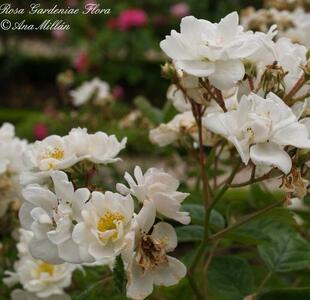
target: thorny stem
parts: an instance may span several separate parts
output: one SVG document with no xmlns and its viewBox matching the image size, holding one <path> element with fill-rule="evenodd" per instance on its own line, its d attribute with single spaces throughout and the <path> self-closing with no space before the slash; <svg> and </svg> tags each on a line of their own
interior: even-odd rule
<svg viewBox="0 0 310 300">
<path fill-rule="evenodd" d="M 305 75 L 303 74 L 298 80 L 292 88 L 284 98 L 284 102 L 287 102 L 288 101 L 298 92 L 305 82 Z"/>
<path fill-rule="evenodd" d="M 250 215 L 239 222 L 232 225 L 214 234 L 209 237 L 209 240 L 216 240 L 223 237 L 224 236 L 228 233 L 237 228 L 262 215 L 276 207 L 284 202 L 286 200 L 282 200 L 271 204 L 260 210 Z"/>
</svg>

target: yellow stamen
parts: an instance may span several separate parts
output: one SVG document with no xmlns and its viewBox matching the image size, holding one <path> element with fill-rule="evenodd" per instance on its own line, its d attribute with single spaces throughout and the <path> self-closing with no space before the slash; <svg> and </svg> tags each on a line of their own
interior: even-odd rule
<svg viewBox="0 0 310 300">
<path fill-rule="evenodd" d="M 51 158 L 59 160 L 64 158 L 64 150 L 58 147 L 55 147 L 52 151 L 48 151 L 43 157 L 43 159 L 46 159 Z"/>
<path fill-rule="evenodd" d="M 117 222 L 122 221 L 124 220 L 124 216 L 121 214 L 117 212 L 113 213 L 110 211 L 108 211 L 103 215 L 101 217 L 97 223 L 97 227 L 98 231 L 103 232 L 107 231 L 108 230 L 115 230 L 117 227 Z M 112 236 L 111 238 L 114 239 L 117 237 L 117 232 L 115 232 Z M 99 234 L 99 238 L 102 239 L 102 238 Z"/>
<path fill-rule="evenodd" d="M 48 276 L 52 276 L 54 272 L 55 266 L 44 262 L 40 262 L 37 267 L 36 269 L 36 273 L 38 277 L 43 273 L 46 273 L 50 275 Z"/>
</svg>

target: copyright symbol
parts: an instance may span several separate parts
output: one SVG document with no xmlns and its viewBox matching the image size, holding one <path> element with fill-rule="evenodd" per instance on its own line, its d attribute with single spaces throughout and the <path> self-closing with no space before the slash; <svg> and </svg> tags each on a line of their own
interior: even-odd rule
<svg viewBox="0 0 310 300">
<path fill-rule="evenodd" d="M 5 19 L 1 21 L 0 24 L 0 28 L 4 30 L 9 30 L 11 27 L 11 22 L 7 19 Z"/>
</svg>

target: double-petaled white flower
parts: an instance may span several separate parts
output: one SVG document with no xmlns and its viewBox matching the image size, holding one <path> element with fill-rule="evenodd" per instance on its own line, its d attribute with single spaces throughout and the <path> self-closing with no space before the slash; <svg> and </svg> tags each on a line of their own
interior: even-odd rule
<svg viewBox="0 0 310 300">
<path fill-rule="evenodd" d="M 52 263 L 60 263 L 64 261 L 75 263 L 79 263 L 83 260 L 79 254 L 78 247 L 72 240 L 73 223 L 81 220 L 81 210 L 90 197 L 90 191 L 86 188 L 82 188 L 75 190 L 72 183 L 68 181 L 67 175 L 60 171 L 54 171 L 51 176 L 53 181 L 54 188 L 54 192 L 44 187 L 34 184 L 29 185 L 24 189 L 22 193 L 25 200 L 20 210 L 19 215 L 22 226 L 27 230 L 31 230 L 34 234 L 29 245 L 32 256 L 39 259 Z"/>
<path fill-rule="evenodd" d="M 11 203 L 18 203 L 21 197 L 20 193 L 21 187 L 19 180 L 20 173 L 26 171 L 26 167 L 23 161 L 22 157 L 24 150 L 25 152 L 28 146 L 27 141 L 22 140 L 15 136 L 15 129 L 13 125 L 9 123 L 4 123 L 0 128 L 0 193 L 1 197 L 0 204 L 0 218 L 6 213 L 8 208 Z"/>
<path fill-rule="evenodd" d="M 167 95 L 167 99 L 171 101 L 175 107 L 180 113 L 176 115 L 167 123 L 163 123 L 149 132 L 149 137 L 151 142 L 162 147 L 174 143 L 189 134 L 196 143 L 199 140 L 197 123 L 193 114 L 191 104 L 183 92 L 175 85 L 171 85 L 168 90 Z M 237 89 L 231 89 L 223 93 L 224 100 L 227 111 L 236 109 L 238 104 L 237 97 Z M 206 115 L 212 112 L 223 112 L 223 110 L 213 98 L 209 103 L 202 101 L 206 106 L 207 104 L 204 114 Z M 214 145 L 215 139 L 204 127 L 203 129 L 203 143 L 210 146 Z"/>
<path fill-rule="evenodd" d="M 126 141 L 125 137 L 120 143 L 114 135 L 109 136 L 103 132 L 99 132 L 92 134 L 87 133 L 86 129 L 77 128 L 71 130 L 69 134 L 63 137 L 53 135 L 48 137 L 42 141 L 38 141 L 31 145 L 25 155 L 24 159 L 32 170 L 37 171 L 62 170 L 69 168 L 81 160 L 88 160 L 97 164 L 105 164 L 114 162 L 120 160 L 115 156 L 125 147 Z"/>
<path fill-rule="evenodd" d="M 150 130 L 149 136 L 151 143 L 157 144 L 162 147 L 170 144 L 176 141 L 182 137 L 186 134 L 193 135 L 191 136 L 196 137 L 197 133 L 197 124 L 193 115 L 192 111 L 186 111 L 176 115 L 172 120 L 167 123 L 160 124 L 157 128 Z"/>
<path fill-rule="evenodd" d="M 81 210 L 81 218 L 74 228 L 72 236 L 74 241 L 79 247 L 79 252 L 84 261 L 99 261 L 113 259 L 118 255 L 125 246 L 125 240 L 126 234 L 130 231 L 134 210 L 134 205 L 133 200 L 130 195 L 124 196 L 117 193 L 108 192 L 104 193 L 98 192 L 93 192 L 90 201 Z"/>
<path fill-rule="evenodd" d="M 22 160 L 22 154 L 27 148 L 27 143 L 25 140 L 21 140 L 15 136 L 15 129 L 13 125 L 9 123 L 4 123 L 0 128 L 0 174 L 3 174 L 7 172 L 12 176 L 17 175 L 22 171 L 25 170 L 25 166 Z"/>
<path fill-rule="evenodd" d="M 140 167 L 136 166 L 134 172 L 135 181 L 131 174 L 125 173 L 125 178 L 129 186 L 129 188 L 122 184 L 117 184 L 117 190 L 124 195 L 130 194 L 134 196 L 144 205 L 150 202 L 152 202 L 158 213 L 166 217 L 177 221 L 183 224 L 190 224 L 190 217 L 188 212 L 180 211 L 181 207 L 181 204 L 189 194 L 177 191 L 179 185 L 179 181 L 169 174 L 160 169 L 152 168 L 148 169 L 144 175 Z"/>
<path fill-rule="evenodd" d="M 20 283 L 24 290 L 14 290 L 11 294 L 11 300 L 18 300 L 27 299 L 32 300 L 36 299 L 59 300 L 68 300 L 71 298 L 64 293 L 64 288 L 68 287 L 71 283 L 72 272 L 76 269 L 76 266 L 66 263 L 58 265 L 52 265 L 40 260 L 36 260 L 30 255 L 28 247 L 33 235 L 32 231 L 20 230 L 20 241 L 17 245 L 19 259 L 14 266 L 14 272 L 8 271 L 4 272 L 9 276 L 3 280 L 5 283 L 10 286 Z"/>
<path fill-rule="evenodd" d="M 310 148 L 310 141 L 308 132 L 306 126 L 300 123 L 293 112 L 279 97 L 270 92 L 265 99 L 253 93 L 248 96 L 242 97 L 237 110 L 224 113 L 218 113 L 210 114 L 204 118 L 203 124 L 210 130 L 227 138 L 236 148 L 242 160 L 247 165 L 250 159 L 254 164 L 259 165 L 275 166 L 285 173 L 288 173 L 291 169 L 292 164 L 291 159 L 287 152 L 284 150 L 284 146 L 290 145 L 299 148 Z"/>
<path fill-rule="evenodd" d="M 206 20 L 197 19 L 192 16 L 184 17 L 181 22 L 181 29 L 180 34 L 173 29 L 170 35 L 159 44 L 167 55 L 172 58 L 177 68 L 197 77 L 207 77 L 214 86 L 220 89 L 228 89 L 233 87 L 243 78 L 245 71 L 242 60 L 254 52 L 257 48 L 256 37 L 252 32 L 244 32 L 242 26 L 238 26 L 238 14 L 234 12 L 225 17 L 218 23 L 212 23 Z"/>
<path fill-rule="evenodd" d="M 89 101 L 93 100 L 93 103 L 97 105 L 103 105 L 109 102 L 111 102 L 110 101 L 112 97 L 110 93 L 110 87 L 108 83 L 99 79 L 100 78 L 94 78 L 93 80 L 84 82 L 81 86 L 76 89 L 71 91 L 70 94 L 73 100 L 73 104 L 76 106 L 80 106 L 88 102 Z"/>
<path fill-rule="evenodd" d="M 184 264 L 177 259 L 167 254 L 177 247 L 177 237 L 174 228 L 169 224 L 165 222 L 160 222 L 153 226 L 155 218 L 153 203 L 150 202 L 145 205 L 137 216 L 135 225 L 132 232 L 127 237 L 127 247 L 123 250 L 122 255 L 125 265 L 127 276 L 127 297 L 134 299 L 140 300 L 145 298 L 152 293 L 154 285 L 158 285 L 169 286 L 177 284 L 186 274 L 186 268 Z"/>
<path fill-rule="evenodd" d="M 308 50 L 302 45 L 292 43 L 288 38 L 281 38 L 275 42 L 272 39 L 274 35 L 271 30 L 268 34 L 256 33 L 261 44 L 257 51 L 247 59 L 255 66 L 255 72 L 254 85 L 257 87 L 262 78 L 263 73 L 275 62 L 276 62 L 278 68 L 282 68 L 283 75 L 286 73 L 282 81 L 287 94 L 291 90 L 298 80 L 303 75 L 303 71 L 301 67 L 305 65 L 307 61 L 306 55 Z M 296 95 L 304 95 L 308 89 L 305 85 Z"/>
<path fill-rule="evenodd" d="M 65 142 L 70 146 L 72 150 L 79 159 L 86 159 L 96 164 L 106 164 L 115 162 L 121 159 L 117 158 L 117 156 L 122 149 L 124 149 L 128 138 L 124 138 L 119 142 L 114 134 L 110 136 L 103 132 L 97 132 L 93 134 L 87 133 L 87 129 L 76 128 L 72 129 L 68 135 L 64 137 Z"/>
</svg>

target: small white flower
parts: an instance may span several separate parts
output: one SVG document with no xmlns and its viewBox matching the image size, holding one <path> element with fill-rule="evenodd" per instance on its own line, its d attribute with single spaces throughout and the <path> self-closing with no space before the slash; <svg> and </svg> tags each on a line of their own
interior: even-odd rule
<svg viewBox="0 0 310 300">
<path fill-rule="evenodd" d="M 78 251 L 78 246 L 72 240 L 73 221 L 78 222 L 81 218 L 81 210 L 90 197 L 90 191 L 85 188 L 74 190 L 73 184 L 69 182 L 66 174 L 59 171 L 54 171 L 51 176 L 54 184 L 54 193 L 48 189 L 35 184 L 28 185 L 23 191 L 23 196 L 25 200 L 19 212 L 19 217 L 22 225 L 26 230 L 31 230 L 34 234 L 29 246 L 33 257 L 55 264 L 65 261 L 73 263 L 79 263 L 83 260 Z"/>
<path fill-rule="evenodd" d="M 160 146 L 165 146 L 174 142 L 186 134 L 197 134 L 197 125 L 194 117 L 192 111 L 186 111 L 183 113 L 177 114 L 171 121 L 165 124 L 161 124 L 156 128 L 150 130 L 149 137 L 151 142 Z"/>
<path fill-rule="evenodd" d="M 15 135 L 15 129 L 13 125 L 9 123 L 4 123 L 0 128 L 0 141 L 8 141 L 13 139 Z"/>
<path fill-rule="evenodd" d="M 0 128 L 0 174 L 3 174 L 7 172 L 11 175 L 17 175 L 21 172 L 26 168 L 22 160 L 22 154 L 27 148 L 27 143 L 25 140 L 21 140 L 15 136 L 15 129 L 13 125 L 9 123 L 4 123 Z"/>
<path fill-rule="evenodd" d="M 259 165 L 275 166 L 285 173 L 287 173 L 291 170 L 292 162 L 290 157 L 283 148 L 288 145 L 294 146 L 298 148 L 310 148 L 310 140 L 306 126 L 300 123 L 293 112 L 279 97 L 272 93 L 268 94 L 266 99 L 252 93 L 248 96 L 242 97 L 237 110 L 224 113 L 218 113 L 210 114 L 204 118 L 204 125 L 210 130 L 227 138 L 236 148 L 241 157 L 242 161 L 247 165 L 250 159 L 254 164 Z"/>
<path fill-rule="evenodd" d="M 99 105 L 103 105 L 110 101 L 111 100 L 110 87 L 107 83 L 97 78 L 94 78 L 93 80 L 85 82 L 79 87 L 76 89 L 71 91 L 70 94 L 73 99 L 73 104 L 76 106 L 80 106 L 86 103 L 91 100 L 93 100 L 94 104 Z"/>
<path fill-rule="evenodd" d="M 64 288 L 68 287 L 71 283 L 71 277 L 72 273 L 76 268 L 76 266 L 66 263 L 58 265 L 52 265 L 40 260 L 36 260 L 30 255 L 28 247 L 33 235 L 32 231 L 20 230 L 20 241 L 17 246 L 19 259 L 14 266 L 14 272 L 8 271 L 4 273 L 10 277 L 4 278 L 4 282 L 8 285 L 11 286 L 17 283 L 21 284 L 24 290 L 16 290 L 12 292 L 11 299 L 15 300 L 28 299 L 42 299 L 42 298 L 50 300 L 57 299 L 71 299 L 64 292 Z"/>
<path fill-rule="evenodd" d="M 301 45 L 292 43 L 288 38 L 281 38 L 275 42 L 272 40 L 274 36 L 272 32 L 272 27 L 270 32 L 266 34 L 260 32 L 256 33 L 258 40 L 261 44 L 257 51 L 248 57 L 248 61 L 254 65 L 256 69 L 256 75 L 254 79 L 254 86 L 257 87 L 261 80 L 262 76 L 266 69 L 266 67 L 271 65 L 276 61 L 278 67 L 282 67 L 283 71 L 287 73 L 284 77 L 283 81 L 286 93 L 288 93 L 296 83 L 303 73 L 301 66 L 305 65 L 307 61 L 306 55 L 307 49 Z M 304 95 L 307 91 L 307 87 L 305 85 L 296 95 Z M 242 85 L 248 85 L 245 81 Z M 243 93 L 244 90 L 239 89 Z"/>
<path fill-rule="evenodd" d="M 144 299 L 153 292 L 153 285 L 158 285 L 169 286 L 177 284 L 186 274 L 186 268 L 184 264 L 175 258 L 168 255 L 168 253 L 174 250 L 177 245 L 177 237 L 174 228 L 169 224 L 164 222 L 160 222 L 153 226 L 155 218 L 154 210 L 151 202 L 142 209 L 137 217 L 137 226 L 132 234 L 127 237 L 127 245 L 122 254 L 127 274 L 127 297 L 138 300 Z M 152 232 L 149 231 L 153 225 Z"/>
<path fill-rule="evenodd" d="M 117 190 L 124 195 L 130 194 L 136 197 L 144 205 L 149 202 L 153 203 L 158 213 L 166 217 L 177 221 L 183 224 L 190 224 L 190 217 L 188 212 L 180 211 L 181 207 L 181 204 L 189 194 L 187 193 L 178 192 L 177 190 L 179 186 L 179 181 L 169 174 L 161 170 L 154 168 L 149 169 L 143 174 L 140 167 L 136 166 L 134 171 L 135 181 L 129 173 L 125 173 L 125 178 L 128 183 L 129 188 L 122 184 L 117 184 Z"/>
<path fill-rule="evenodd" d="M 180 112 L 184 112 L 189 111 L 192 109 L 189 100 L 187 99 L 186 98 L 184 94 L 176 85 L 172 84 L 168 89 L 167 94 L 167 99 L 171 101 L 176 109 Z"/>
<path fill-rule="evenodd" d="M 49 176 L 49 170 L 64 170 L 83 160 L 87 160 L 97 164 L 106 164 L 115 162 L 120 159 L 116 157 L 121 150 L 125 148 L 127 139 L 125 137 L 120 143 L 114 135 L 109 136 L 103 132 L 97 132 L 93 134 L 87 133 L 87 129 L 73 128 L 68 135 L 62 137 L 55 135 L 50 136 L 41 141 L 36 142 L 28 148 L 24 157 L 24 160 L 31 170 L 35 172 L 42 171 L 42 176 Z M 35 174 L 32 176 L 40 178 L 40 174 Z M 29 177 L 30 174 L 27 174 L 23 177 Z"/>
<path fill-rule="evenodd" d="M 65 169 L 70 167 L 79 161 L 79 159 L 73 151 L 69 144 L 65 140 L 64 138 L 56 135 L 53 135 L 48 137 L 41 141 L 37 141 L 32 145 L 31 145 L 26 153 L 24 158 L 25 162 L 30 168 L 40 170 L 38 171 L 56 170 L 60 170 Z"/>
<path fill-rule="evenodd" d="M 166 37 L 160 44 L 161 47 L 166 54 L 173 59 L 177 68 L 197 77 L 207 77 L 214 86 L 220 89 L 228 89 L 233 87 L 243 78 L 245 70 L 242 61 L 244 59 L 255 51 L 257 47 L 255 37 L 252 32 L 244 32 L 242 26 L 238 26 L 238 14 L 234 12 L 225 17 L 218 23 L 212 23 L 206 20 L 199 19 L 189 16 L 182 19 L 180 34 L 172 29 L 171 35 Z"/>
<path fill-rule="evenodd" d="M 130 195 L 126 196 L 123 196 L 117 193 L 108 192 L 104 193 L 98 192 L 93 192 L 90 201 L 81 209 L 81 219 L 74 228 L 72 236 L 74 241 L 79 245 L 79 250 L 81 257 L 85 257 L 86 260 L 100 261 L 115 258 L 125 246 L 125 235 L 129 232 L 134 212 L 134 204 Z"/>
</svg>

